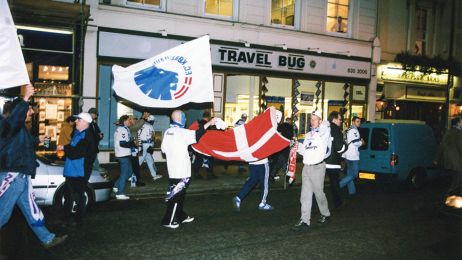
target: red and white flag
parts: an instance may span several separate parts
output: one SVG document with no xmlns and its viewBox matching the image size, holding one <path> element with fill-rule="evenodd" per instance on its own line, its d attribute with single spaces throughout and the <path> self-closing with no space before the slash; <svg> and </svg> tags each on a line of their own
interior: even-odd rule
<svg viewBox="0 0 462 260">
<path fill-rule="evenodd" d="M 30 83 L 24 59 L 19 42 L 16 30 L 7 1 L 0 1 L 0 89 L 4 89 L 24 85 Z"/>
<path fill-rule="evenodd" d="M 248 123 L 225 131 L 209 130 L 204 135 L 197 144 L 192 145 L 193 149 L 200 153 L 219 159 L 227 161 L 242 161 L 251 162 L 260 160 L 266 158 L 288 146 L 290 142 L 287 138 L 283 137 L 277 130 L 276 108 L 272 107 L 267 109 L 264 113 L 256 117 Z"/>
</svg>

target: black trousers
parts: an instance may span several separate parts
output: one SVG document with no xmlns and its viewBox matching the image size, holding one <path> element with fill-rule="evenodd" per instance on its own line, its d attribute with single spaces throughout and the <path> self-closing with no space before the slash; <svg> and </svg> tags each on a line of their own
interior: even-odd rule
<svg viewBox="0 0 462 260">
<path fill-rule="evenodd" d="M 200 168 L 202 167 L 203 161 L 204 159 L 208 159 L 208 162 L 209 168 L 207 168 L 207 173 L 208 175 L 212 175 L 213 174 L 214 164 L 214 158 L 212 157 L 206 156 L 202 154 L 194 152 L 195 157 L 194 162 L 192 166 L 193 174 L 193 176 L 198 176 L 199 174 Z"/>
<path fill-rule="evenodd" d="M 341 194 L 339 184 L 339 176 L 341 172 L 340 168 L 335 169 L 331 169 L 327 168 L 326 172 L 329 178 L 331 191 L 332 195 L 332 198 L 334 205 L 335 208 L 341 206 L 342 202 Z"/>
<path fill-rule="evenodd" d="M 74 220 L 77 222 L 81 222 L 86 212 L 85 197 L 85 190 L 87 186 L 88 179 L 84 177 L 66 177 L 65 186 L 66 184 L 67 191 L 65 194 L 65 203 L 64 207 L 67 214 L 72 214 L 73 209 L 75 211 L 74 216 Z"/>
<path fill-rule="evenodd" d="M 137 182 L 141 181 L 140 174 L 140 168 L 138 156 L 131 156 L 132 162 L 132 169 L 134 174 L 135 174 L 137 181 Z"/>
<path fill-rule="evenodd" d="M 287 169 L 289 153 L 284 150 L 277 153 L 276 154 L 273 159 L 271 164 L 270 171 L 270 176 L 272 176 L 274 178 L 281 169 L 285 170 L 284 167 L 284 165 Z"/>
<path fill-rule="evenodd" d="M 183 190 L 178 193 L 173 197 L 166 203 L 167 208 L 161 223 L 161 225 L 168 225 L 174 222 L 180 223 L 189 216 L 184 211 L 183 207 L 185 199 L 187 187 L 188 187 L 191 181 L 189 181 L 187 185 L 183 189 Z M 169 178 L 169 184 L 171 189 L 177 185 L 182 179 L 177 179 Z"/>
</svg>

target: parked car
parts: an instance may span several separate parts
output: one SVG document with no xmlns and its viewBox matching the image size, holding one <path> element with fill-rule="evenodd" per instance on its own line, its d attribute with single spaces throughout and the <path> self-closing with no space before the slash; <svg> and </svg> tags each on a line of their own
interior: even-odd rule
<svg viewBox="0 0 462 260">
<path fill-rule="evenodd" d="M 401 181 L 406 181 L 414 187 L 420 187 L 428 177 L 435 177 L 438 172 L 434 169 L 433 162 L 437 146 L 435 138 L 432 129 L 422 121 L 408 120 L 381 120 L 374 123 L 365 123 L 361 125 L 359 132 L 365 143 L 360 149 L 359 178 L 375 180 L 384 179 L 395 179 Z"/>
<path fill-rule="evenodd" d="M 65 189 L 64 185 L 65 179 L 63 176 L 64 162 L 57 160 L 50 160 L 49 158 L 42 156 L 38 156 L 37 162 L 39 166 L 38 166 L 36 175 L 34 179 L 32 179 L 32 185 L 34 189 L 37 204 L 42 205 L 53 206 L 60 210 L 64 210 L 65 198 L 64 193 Z M 99 170 L 93 170 L 89 180 L 89 184 L 86 189 L 85 194 L 86 199 L 85 204 L 87 207 L 96 202 L 100 202 L 109 200 L 113 184 L 107 177 L 107 171 L 100 167 Z"/>
</svg>

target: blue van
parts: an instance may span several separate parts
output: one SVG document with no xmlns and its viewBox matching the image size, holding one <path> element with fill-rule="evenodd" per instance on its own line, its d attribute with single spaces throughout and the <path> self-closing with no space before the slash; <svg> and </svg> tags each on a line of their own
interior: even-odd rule
<svg viewBox="0 0 462 260">
<path fill-rule="evenodd" d="M 437 147 L 435 138 L 432 129 L 422 121 L 408 120 L 381 120 L 374 123 L 363 123 L 359 129 L 361 137 L 366 142 L 360 149 L 359 178 L 379 181 L 390 178 L 402 181 L 406 181 L 414 187 L 420 187 L 424 182 L 427 177 L 434 174 L 433 162 Z"/>
</svg>

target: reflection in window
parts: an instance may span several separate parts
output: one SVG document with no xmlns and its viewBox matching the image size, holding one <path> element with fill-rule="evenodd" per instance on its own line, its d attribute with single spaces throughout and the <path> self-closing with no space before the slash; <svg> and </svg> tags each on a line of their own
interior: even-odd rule
<svg viewBox="0 0 462 260">
<path fill-rule="evenodd" d="M 383 128 L 375 128 L 372 130 L 371 143 L 371 150 L 379 151 L 383 151 L 388 150 L 389 141 L 389 137 L 388 130 Z"/>
<path fill-rule="evenodd" d="M 271 19 L 271 23 L 274 24 L 278 24 L 285 25 L 294 26 L 295 4 L 295 0 L 272 0 Z"/>
<path fill-rule="evenodd" d="M 226 81 L 226 93 L 224 113 L 224 120 L 228 126 L 233 126 L 243 113 L 246 113 L 248 116 L 247 120 L 250 120 L 259 113 L 259 78 L 255 76 L 239 75 L 234 75 L 232 76 L 227 76 Z"/>
<path fill-rule="evenodd" d="M 127 0 L 127 4 L 141 5 L 145 5 L 151 7 L 160 7 L 161 3 L 161 0 Z"/>
<path fill-rule="evenodd" d="M 427 17 L 427 10 L 420 8 L 419 7 L 416 11 L 416 20 L 417 18 L 416 27 L 416 38 L 415 47 L 414 53 L 418 55 L 426 55 L 425 48 L 426 50 L 426 39 Z"/>
<path fill-rule="evenodd" d="M 328 0 L 327 9 L 327 15 L 326 30 L 330 32 L 347 33 L 348 29 L 348 18 L 349 0 Z"/>
<path fill-rule="evenodd" d="M 209 15 L 225 16 L 230 17 L 233 15 L 233 0 L 206 0 L 205 3 L 205 13 Z"/>
</svg>

